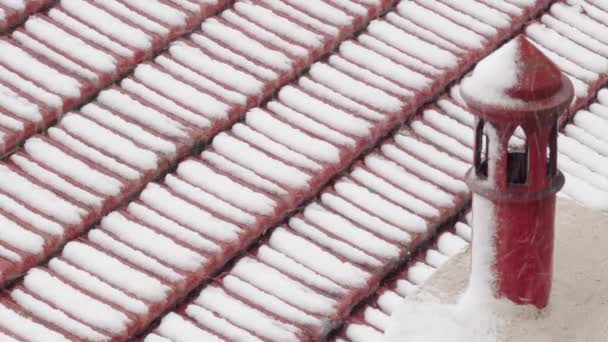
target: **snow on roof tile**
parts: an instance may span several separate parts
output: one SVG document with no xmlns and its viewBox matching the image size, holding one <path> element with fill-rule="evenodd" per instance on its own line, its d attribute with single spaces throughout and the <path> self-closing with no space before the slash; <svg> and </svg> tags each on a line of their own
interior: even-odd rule
<svg viewBox="0 0 608 342">
<path fill-rule="evenodd" d="M 0 0 L 0 34 L 1 34 L 22 23 L 30 15 L 41 10 L 46 7 L 52 4 L 53 0 Z"/>
</svg>

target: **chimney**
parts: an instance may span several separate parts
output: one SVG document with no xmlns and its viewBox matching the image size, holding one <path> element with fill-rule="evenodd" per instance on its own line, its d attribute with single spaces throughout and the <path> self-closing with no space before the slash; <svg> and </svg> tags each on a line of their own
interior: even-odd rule
<svg viewBox="0 0 608 342">
<path fill-rule="evenodd" d="M 557 148 L 558 118 L 572 101 L 574 88 L 570 82 L 551 61 L 523 36 L 518 36 L 477 65 L 471 76 L 462 81 L 462 95 L 471 111 L 476 115 L 475 132 L 474 164 L 467 174 L 467 182 L 473 193 L 473 226 L 472 267 L 469 291 L 485 291 L 497 299 L 505 298 L 517 304 L 530 304 L 543 309 L 548 303 L 552 280 L 555 203 L 556 194 L 564 184 L 564 176 L 557 168 Z"/>
</svg>

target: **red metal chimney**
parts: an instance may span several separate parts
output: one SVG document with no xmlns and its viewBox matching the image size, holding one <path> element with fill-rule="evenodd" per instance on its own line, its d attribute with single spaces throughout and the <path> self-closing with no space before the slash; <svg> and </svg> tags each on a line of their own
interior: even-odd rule
<svg viewBox="0 0 608 342">
<path fill-rule="evenodd" d="M 557 148 L 558 118 L 573 99 L 573 88 L 570 82 L 551 61 L 523 36 L 519 36 L 499 49 L 476 67 L 472 75 L 463 81 L 462 94 L 472 112 L 477 115 L 475 133 L 474 165 L 467 175 L 468 184 L 474 194 L 473 199 L 474 233 L 473 239 L 472 282 L 485 277 L 489 283 L 489 289 L 495 298 L 506 298 L 518 304 L 532 304 L 541 309 L 547 305 L 551 288 L 554 229 L 555 201 L 556 193 L 564 185 L 564 177 L 557 167 Z M 492 250 L 490 254 L 479 251 Z"/>
</svg>

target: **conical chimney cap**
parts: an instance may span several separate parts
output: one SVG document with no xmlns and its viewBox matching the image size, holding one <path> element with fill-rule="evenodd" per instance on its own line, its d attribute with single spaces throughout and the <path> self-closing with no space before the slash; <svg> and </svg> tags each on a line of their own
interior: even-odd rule
<svg viewBox="0 0 608 342">
<path fill-rule="evenodd" d="M 563 75 L 558 67 L 524 36 L 520 35 L 504 45 L 477 64 L 471 75 L 465 78 L 462 83 L 462 94 L 468 105 L 478 110 L 480 115 L 490 112 L 500 112 L 504 115 L 508 114 L 523 119 L 524 113 L 538 116 L 556 106 L 560 107 L 570 102 L 573 91 L 571 82 Z"/>
</svg>

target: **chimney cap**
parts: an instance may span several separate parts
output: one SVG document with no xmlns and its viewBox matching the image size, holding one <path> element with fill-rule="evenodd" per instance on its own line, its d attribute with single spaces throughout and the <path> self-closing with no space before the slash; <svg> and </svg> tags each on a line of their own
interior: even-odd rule
<svg viewBox="0 0 608 342">
<path fill-rule="evenodd" d="M 536 121 L 547 115 L 551 120 L 569 104 L 573 96 L 573 87 L 570 81 L 561 73 L 560 69 L 523 35 L 519 35 L 477 64 L 471 75 L 464 79 L 462 85 L 462 95 L 467 103 L 480 117 L 495 122 L 508 121 L 517 124 L 522 124 L 528 121 Z"/>
</svg>

